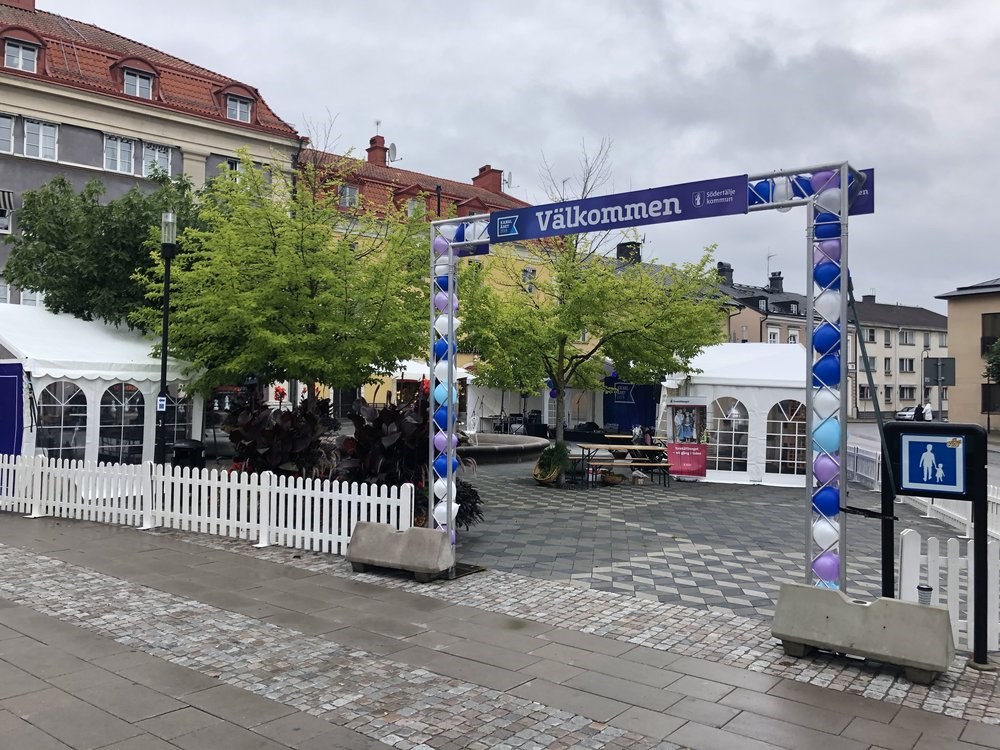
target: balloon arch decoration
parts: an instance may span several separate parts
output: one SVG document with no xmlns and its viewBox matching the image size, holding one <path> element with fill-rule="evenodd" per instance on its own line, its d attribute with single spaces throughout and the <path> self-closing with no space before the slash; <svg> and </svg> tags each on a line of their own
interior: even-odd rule
<svg viewBox="0 0 1000 750">
<path fill-rule="evenodd" d="M 873 170 L 857 171 L 848 162 L 714 180 L 432 222 L 430 232 L 431 301 L 430 306 L 430 370 L 432 374 L 432 423 L 429 454 L 428 526 L 435 525 L 455 538 L 453 522 L 456 513 L 457 425 L 458 392 L 455 381 L 456 333 L 460 326 L 456 263 L 462 257 L 487 254 L 491 244 L 657 223 L 768 210 L 786 212 L 797 206 L 806 206 L 806 254 L 813 286 L 807 297 L 807 347 L 811 353 L 807 375 L 807 430 L 812 437 L 806 469 L 805 581 L 831 590 L 846 587 L 847 526 L 841 492 L 847 485 L 845 456 L 848 394 L 847 361 L 848 264 L 848 215 L 874 211 Z"/>
</svg>

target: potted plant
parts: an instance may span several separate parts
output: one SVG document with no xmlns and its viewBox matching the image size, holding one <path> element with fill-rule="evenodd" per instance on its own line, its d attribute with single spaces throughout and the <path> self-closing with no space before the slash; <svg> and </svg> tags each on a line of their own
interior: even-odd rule
<svg viewBox="0 0 1000 750">
<path fill-rule="evenodd" d="M 569 468 L 570 462 L 569 452 L 565 442 L 555 442 L 546 447 L 539 456 L 532 473 L 536 481 L 540 484 L 553 484 L 557 482 L 559 475 Z"/>
</svg>

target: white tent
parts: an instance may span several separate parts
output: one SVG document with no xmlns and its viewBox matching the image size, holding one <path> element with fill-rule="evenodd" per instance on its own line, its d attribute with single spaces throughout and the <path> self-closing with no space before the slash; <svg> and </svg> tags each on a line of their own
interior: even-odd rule
<svg viewBox="0 0 1000 750">
<path fill-rule="evenodd" d="M 424 360 L 407 360 L 400 363 L 397 370 L 391 375 L 392 379 L 396 381 L 400 380 L 419 381 L 425 378 L 430 379 L 430 372 L 428 362 Z M 472 380 L 473 374 L 461 367 L 456 367 L 454 374 L 455 380 L 467 379 Z"/>
<path fill-rule="evenodd" d="M 127 438 L 136 443 L 133 460 L 151 460 L 155 441 L 156 399 L 159 392 L 160 362 L 151 356 L 152 342 L 136 332 L 114 327 L 98 321 L 84 321 L 67 314 L 54 314 L 41 307 L 4 304 L 0 307 L 0 363 L 21 365 L 24 379 L 24 429 L 21 453 L 35 454 L 37 433 L 32 419 L 33 405 L 27 401 L 41 398 L 46 388 L 57 401 L 67 393 L 75 394 L 75 410 L 81 410 L 79 391 L 86 399 L 85 422 L 70 429 L 66 424 L 61 431 L 61 447 L 74 446 L 73 457 L 97 460 L 102 437 L 101 416 L 103 399 L 104 410 L 127 409 L 140 420 L 133 425 L 122 424 L 119 444 Z M 182 373 L 183 363 L 169 359 L 167 377 L 172 392 L 185 381 Z M 192 398 L 192 425 L 201 426 L 202 399 Z M 109 390 L 117 384 L 125 384 L 119 390 L 128 397 L 129 404 L 116 403 Z M 9 419 L 8 409 L 0 409 L 0 420 Z M 107 440 L 108 424 L 102 432 Z"/>
<path fill-rule="evenodd" d="M 659 412 L 659 424 L 668 418 L 666 406 L 671 397 L 684 396 L 704 399 L 707 406 L 708 431 L 710 435 L 708 481 L 747 483 L 804 487 L 805 475 L 791 472 L 795 467 L 804 469 L 808 445 L 805 433 L 805 409 L 807 360 L 805 347 L 800 344 L 726 343 L 707 348 L 691 361 L 692 373 L 671 375 L 664 379 Z M 713 451 L 718 455 L 738 455 L 742 460 L 712 462 Z M 724 404 L 729 410 L 729 414 L 720 413 Z M 746 470 L 732 470 L 735 465 L 744 466 Z M 716 467 L 729 464 L 725 470 Z M 773 417 L 769 429 L 769 415 Z"/>
</svg>

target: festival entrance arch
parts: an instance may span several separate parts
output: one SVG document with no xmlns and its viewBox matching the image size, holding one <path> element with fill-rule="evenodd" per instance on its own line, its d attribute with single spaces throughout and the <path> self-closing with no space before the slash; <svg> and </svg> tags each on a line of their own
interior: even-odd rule
<svg viewBox="0 0 1000 750">
<path fill-rule="evenodd" d="M 430 355 L 432 424 L 428 460 L 428 522 L 451 528 L 455 512 L 455 497 L 457 393 L 454 361 L 459 304 L 456 286 L 456 260 L 464 256 L 487 254 L 491 244 L 528 241 L 554 236 L 623 229 L 643 225 L 724 216 L 766 210 L 788 211 L 797 206 L 806 206 L 806 258 L 814 289 L 807 296 L 807 350 L 806 431 L 813 438 L 806 457 L 805 550 L 805 581 L 824 588 L 846 587 L 847 524 L 842 511 L 842 491 L 847 488 L 846 463 L 847 378 L 848 216 L 874 212 L 874 170 L 857 170 L 846 162 L 752 175 L 741 175 L 433 222 L 430 229 L 431 251 Z"/>
</svg>

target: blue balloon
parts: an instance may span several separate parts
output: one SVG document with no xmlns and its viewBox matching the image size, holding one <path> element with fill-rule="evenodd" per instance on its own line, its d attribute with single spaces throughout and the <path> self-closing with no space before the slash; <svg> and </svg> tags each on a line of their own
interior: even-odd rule
<svg viewBox="0 0 1000 750">
<path fill-rule="evenodd" d="M 433 421 L 437 427 L 442 430 L 447 430 L 448 428 L 451 415 L 447 406 L 441 406 L 434 412 Z"/>
<path fill-rule="evenodd" d="M 830 213 L 822 212 L 815 215 L 815 238 L 819 240 L 832 239 L 839 238 L 841 234 L 840 221 L 837 215 Z"/>
<path fill-rule="evenodd" d="M 821 354 L 825 354 L 839 351 L 841 338 L 840 331 L 837 327 L 829 323 L 824 322 L 813 331 L 813 345 L 816 351 Z"/>
<path fill-rule="evenodd" d="M 749 205 L 760 205 L 770 202 L 773 192 L 773 183 L 769 180 L 762 180 L 749 186 L 748 193 L 748 199 Z"/>
<path fill-rule="evenodd" d="M 435 277 L 435 282 L 438 288 L 445 291 L 449 290 L 449 276 L 445 275 Z"/>
<path fill-rule="evenodd" d="M 814 510 L 828 517 L 836 516 L 839 512 L 840 495 L 837 488 L 827 486 L 820 489 L 814 494 L 812 501 Z"/>
<path fill-rule="evenodd" d="M 435 402 L 438 404 L 446 404 L 449 400 L 449 388 L 443 383 L 439 383 L 434 389 L 433 393 Z M 454 391 L 451 391 L 451 402 L 454 403 L 457 395 Z"/>
<path fill-rule="evenodd" d="M 797 198 L 804 198 L 810 196 L 813 192 L 811 182 L 811 178 L 806 176 L 796 176 L 791 179 L 793 196 Z"/>
<path fill-rule="evenodd" d="M 838 264 L 832 261 L 822 261 L 814 267 L 814 280 L 821 288 L 840 289 L 841 285 L 840 272 L 840 268 Z"/>
<path fill-rule="evenodd" d="M 819 452 L 836 453 L 840 448 L 841 427 L 839 421 L 835 418 L 830 418 L 820 423 L 814 430 L 813 435 L 813 450 Z"/>
<path fill-rule="evenodd" d="M 454 242 L 458 243 L 465 241 L 466 228 L 466 223 L 460 223 L 457 228 L 455 234 Z"/>
<path fill-rule="evenodd" d="M 437 360 L 447 359 L 449 352 L 449 347 L 447 338 L 439 338 L 434 345 L 434 355 Z"/>
<path fill-rule="evenodd" d="M 448 458 L 445 454 L 441 454 L 433 461 L 433 467 L 438 476 L 443 477 L 447 475 Z M 453 457 L 451 462 L 453 474 L 458 469 L 459 463 L 458 459 Z"/>
<path fill-rule="evenodd" d="M 840 359 L 838 354 L 826 354 L 813 363 L 813 386 L 818 387 L 825 385 L 831 387 L 835 387 L 839 385 L 840 379 Z"/>
</svg>

